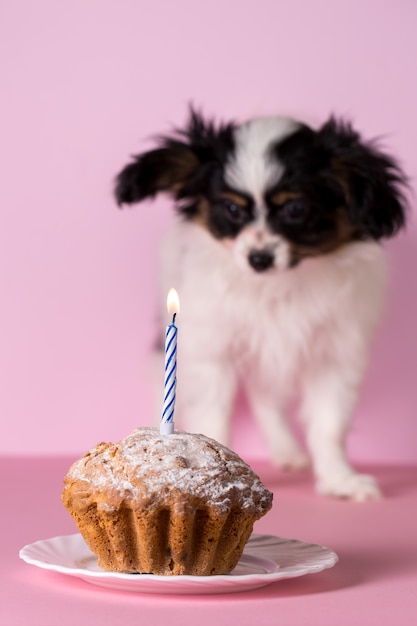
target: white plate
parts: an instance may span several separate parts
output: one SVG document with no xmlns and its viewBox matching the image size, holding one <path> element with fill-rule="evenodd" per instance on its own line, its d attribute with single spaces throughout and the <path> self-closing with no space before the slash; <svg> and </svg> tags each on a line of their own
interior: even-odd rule
<svg viewBox="0 0 417 626">
<path fill-rule="evenodd" d="M 28 563 L 64 574 L 77 577 L 94 584 L 115 589 L 146 593 L 173 594 L 213 594 L 245 591 L 262 587 L 279 580 L 318 572 L 334 566 L 338 560 L 337 555 L 328 548 L 295 540 L 290 540 L 268 535 L 252 535 L 236 568 L 228 575 L 200 576 L 164 576 L 148 574 L 130 574 L 106 572 L 99 568 L 95 555 L 91 553 L 80 534 L 76 534 L 39 541 L 24 547 L 20 550 L 20 557 Z"/>
</svg>

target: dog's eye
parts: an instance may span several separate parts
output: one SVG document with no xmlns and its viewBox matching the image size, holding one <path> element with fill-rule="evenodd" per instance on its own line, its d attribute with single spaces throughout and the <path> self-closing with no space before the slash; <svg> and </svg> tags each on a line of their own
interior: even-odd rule
<svg viewBox="0 0 417 626">
<path fill-rule="evenodd" d="M 238 225 L 244 223 L 246 220 L 247 213 L 245 209 L 232 201 L 227 199 L 223 199 L 222 204 L 223 210 L 226 217 L 231 223 Z"/>
<path fill-rule="evenodd" d="M 289 223 L 299 223 L 303 221 L 306 217 L 309 211 L 309 205 L 307 201 L 303 198 L 295 198 L 288 201 L 283 205 L 281 209 L 281 213 L 285 220 Z"/>
</svg>

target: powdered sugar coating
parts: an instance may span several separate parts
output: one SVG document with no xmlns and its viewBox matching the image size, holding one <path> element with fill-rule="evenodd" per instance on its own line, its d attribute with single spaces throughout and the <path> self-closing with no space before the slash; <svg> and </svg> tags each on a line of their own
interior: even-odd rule
<svg viewBox="0 0 417 626">
<path fill-rule="evenodd" d="M 135 509 L 150 506 L 163 506 L 169 501 L 174 501 L 176 507 L 185 511 L 189 505 L 191 495 L 195 504 L 196 499 L 207 505 L 215 507 L 222 513 L 234 506 L 262 515 L 271 507 L 272 495 L 263 485 L 259 478 L 237 454 L 213 440 L 201 434 L 191 434 L 177 431 L 173 434 L 161 436 L 157 428 L 139 428 L 116 444 L 101 443 L 72 465 L 65 480 L 66 487 L 71 487 L 73 504 L 81 511 L 94 504 L 102 511 L 111 511 L 123 504 Z"/>
</svg>

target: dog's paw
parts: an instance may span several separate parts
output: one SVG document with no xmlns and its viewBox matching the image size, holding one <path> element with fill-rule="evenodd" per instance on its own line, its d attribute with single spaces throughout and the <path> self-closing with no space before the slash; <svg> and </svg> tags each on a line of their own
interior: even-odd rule
<svg viewBox="0 0 417 626">
<path fill-rule="evenodd" d="M 274 461 L 278 467 L 284 470 L 300 470 L 307 469 L 310 465 L 310 459 L 300 448 L 290 450 L 282 451 L 275 454 Z"/>
<path fill-rule="evenodd" d="M 351 499 L 357 501 L 363 501 L 380 499 L 382 495 L 375 478 L 367 474 L 350 473 L 339 476 L 335 475 L 330 478 L 322 479 L 317 482 L 316 488 L 319 493 L 340 498 Z"/>
</svg>

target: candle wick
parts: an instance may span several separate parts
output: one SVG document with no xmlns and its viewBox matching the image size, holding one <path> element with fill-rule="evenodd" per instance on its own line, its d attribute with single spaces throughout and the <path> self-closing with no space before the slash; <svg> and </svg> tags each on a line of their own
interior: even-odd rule
<svg viewBox="0 0 417 626">
<path fill-rule="evenodd" d="M 178 314 L 174 313 L 173 316 L 172 320 L 172 324 L 175 324 L 176 316 Z"/>
</svg>

